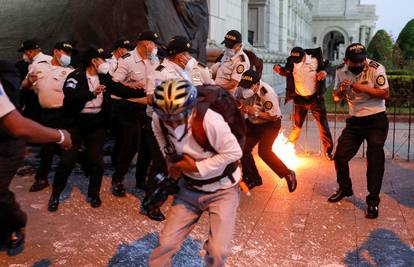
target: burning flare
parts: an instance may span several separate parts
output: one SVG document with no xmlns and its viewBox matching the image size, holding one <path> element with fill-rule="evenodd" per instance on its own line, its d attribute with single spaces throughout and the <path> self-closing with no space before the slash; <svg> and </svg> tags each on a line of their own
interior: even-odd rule
<svg viewBox="0 0 414 267">
<path fill-rule="evenodd" d="M 282 131 L 280 131 L 274 143 L 273 142 L 272 150 L 289 169 L 295 170 L 300 164 L 300 160 L 296 155 L 295 151 L 294 144 L 290 142 L 288 142 L 288 140 L 284 135 Z"/>
</svg>

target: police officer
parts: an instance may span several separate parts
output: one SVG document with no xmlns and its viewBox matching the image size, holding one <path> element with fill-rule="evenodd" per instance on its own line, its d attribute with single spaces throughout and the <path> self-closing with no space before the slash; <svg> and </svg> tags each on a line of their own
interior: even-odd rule
<svg viewBox="0 0 414 267">
<path fill-rule="evenodd" d="M 25 235 L 25 229 L 27 218 L 26 214 L 21 209 L 15 199 L 13 192 L 10 191 L 9 186 L 18 168 L 22 163 L 24 156 L 24 140 L 34 143 L 57 142 L 65 149 L 71 148 L 71 139 L 69 133 L 64 130 L 58 130 L 44 127 L 22 116 L 16 109 L 15 105 L 18 105 L 18 98 L 17 98 L 20 81 L 19 75 L 10 63 L 4 61 L 0 61 L 0 230 L 0 245 L 6 245 L 8 249 L 14 249 L 19 247 L 24 243 Z"/>
<path fill-rule="evenodd" d="M 131 42 L 127 39 L 119 39 L 121 40 L 117 40 L 114 44 L 112 53 L 112 57 L 106 60 L 110 65 L 109 75 L 113 75 L 114 74 L 118 66 L 118 60 L 125 55 L 131 50 L 134 48 L 131 46 Z"/>
<path fill-rule="evenodd" d="M 336 101 L 345 98 L 348 103 L 350 116 L 346 121 L 346 126 L 338 140 L 338 144 L 334 158 L 339 188 L 328 200 L 331 202 L 337 202 L 345 197 L 353 195 L 351 178 L 350 178 L 348 162 L 354 157 L 363 141 L 367 140 L 367 185 L 369 194 L 366 198 L 367 205 L 366 218 L 374 219 L 378 217 L 380 199 L 379 196 L 381 188 L 384 171 L 384 163 L 385 159 L 383 147 L 388 134 L 388 120 L 385 112 L 386 110 L 385 101 L 389 96 L 389 88 L 385 68 L 380 64 L 366 57 L 366 49 L 361 43 L 353 43 L 347 47 L 345 54 L 345 64 L 339 65 L 336 72 L 335 85 L 333 93 Z"/>
<path fill-rule="evenodd" d="M 139 97 L 143 96 L 142 92 L 131 89 L 127 91 L 128 87 L 115 91 L 116 87 L 107 87 L 101 84 L 101 79 L 112 80 L 108 73 L 110 68 L 105 59 L 109 57 L 102 48 L 97 48 L 91 47 L 83 55 L 81 68 L 77 69 L 68 75 L 63 87 L 64 95 L 63 113 L 65 126 L 71 134 L 73 139 L 73 145 L 72 149 L 62 152 L 61 159 L 55 174 L 51 196 L 48 205 L 48 210 L 52 212 L 58 209 L 60 195 L 66 186 L 67 180 L 77 160 L 78 151 L 81 145 L 85 146 L 89 173 L 90 177 L 88 191 L 88 200 L 91 206 L 95 208 L 101 206 L 100 191 L 104 167 L 103 156 L 103 147 L 105 136 L 105 117 L 110 94 L 115 94 L 121 97 Z"/>
<path fill-rule="evenodd" d="M 144 141 L 142 137 L 142 128 L 147 127 L 146 122 L 146 105 L 142 104 L 132 103 L 121 99 L 119 112 L 120 116 L 120 127 L 115 144 L 115 171 L 112 177 L 112 193 L 116 196 L 125 196 L 126 191 L 123 185 L 124 177 L 128 171 L 129 166 L 135 155 L 139 151 L 136 166 L 136 187 L 142 189 L 146 190 L 146 178 L 151 159 L 144 149 L 139 149 L 144 146 Z M 136 48 L 119 59 L 118 67 L 113 75 L 113 80 L 117 82 L 121 82 L 134 88 L 139 88 L 136 90 L 146 90 L 149 75 L 154 72 L 155 68 L 159 65 L 159 61 L 157 57 L 157 45 L 159 38 L 157 33 L 150 31 L 144 31 L 139 34 Z"/>
<path fill-rule="evenodd" d="M 295 47 L 291 50 L 291 54 L 288 58 L 285 68 L 277 64 L 273 70 L 280 75 L 285 76 L 287 85 L 286 92 L 286 98 L 285 103 L 293 99 L 295 112 L 295 120 L 293 129 L 289 136 L 288 140 L 295 144 L 299 138 L 303 124 L 309 109 L 317 122 L 320 133 L 320 137 L 323 144 L 325 157 L 329 160 L 333 160 L 333 142 L 327 119 L 327 113 L 323 95 L 326 90 L 325 78 L 327 74 L 325 70 L 325 62 L 322 56 L 322 51 L 320 48 L 312 49 L 304 49 L 300 47 Z"/>
<path fill-rule="evenodd" d="M 272 87 L 266 83 L 260 80 L 259 76 L 254 70 L 248 70 L 243 74 L 236 91 L 235 96 L 241 103 L 240 110 L 249 116 L 246 121 L 247 129 L 247 137 L 243 152 L 242 162 L 243 178 L 250 189 L 256 186 L 262 185 L 262 180 L 255 164 L 252 154 L 252 150 L 258 143 L 258 154 L 269 167 L 281 178 L 285 178 L 290 192 L 294 191 L 297 185 L 295 172 L 287 168 L 285 164 L 278 158 L 272 150 L 273 143 L 277 136 L 281 127 L 281 112 L 279 106 L 278 99 Z"/>
<path fill-rule="evenodd" d="M 41 106 L 41 115 L 40 119 L 42 124 L 54 128 L 62 128 L 62 110 L 64 94 L 63 93 L 63 84 L 67 77 L 73 70 L 70 65 L 72 53 L 77 52 L 69 42 L 59 42 L 54 46 L 53 53 L 53 57 L 51 61 L 46 60 L 33 62 L 31 66 L 31 70 L 26 79 L 26 84 L 36 92 Z M 40 191 L 48 186 L 48 174 L 52 165 L 54 152 L 57 150 L 56 145 L 50 143 L 42 145 L 40 155 L 40 163 L 35 176 L 35 183 L 30 187 L 30 192 Z"/>
<path fill-rule="evenodd" d="M 37 42 L 33 40 L 27 40 L 23 42 L 22 43 L 20 47 L 17 51 L 23 53 L 22 58 L 26 63 L 30 64 L 35 63 L 41 61 L 48 61 L 52 60 L 52 57 L 43 53 L 42 52 L 41 48 Z M 29 71 L 30 73 L 30 68 Z"/>
<path fill-rule="evenodd" d="M 224 54 L 220 62 L 214 64 L 211 68 L 211 72 L 216 84 L 233 93 L 237 87 L 238 84 L 241 79 L 242 74 L 250 68 L 250 64 L 249 59 L 243 50 L 242 39 L 241 33 L 235 30 L 231 30 L 226 34 L 223 42 L 221 43 L 225 45 Z"/>
</svg>

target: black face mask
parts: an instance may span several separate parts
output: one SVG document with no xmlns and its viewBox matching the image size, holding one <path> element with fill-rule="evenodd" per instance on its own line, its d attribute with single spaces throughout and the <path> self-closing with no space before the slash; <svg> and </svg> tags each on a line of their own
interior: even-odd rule
<svg viewBox="0 0 414 267">
<path fill-rule="evenodd" d="M 363 65 L 361 66 L 348 66 L 348 70 L 354 74 L 354 75 L 358 75 L 363 71 L 365 66 Z"/>
</svg>

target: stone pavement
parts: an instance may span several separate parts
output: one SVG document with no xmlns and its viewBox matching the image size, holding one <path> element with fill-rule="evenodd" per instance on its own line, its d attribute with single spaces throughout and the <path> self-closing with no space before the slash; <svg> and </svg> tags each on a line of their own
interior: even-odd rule
<svg viewBox="0 0 414 267">
<path fill-rule="evenodd" d="M 297 170 L 299 184 L 296 192 L 289 193 L 285 183 L 270 171 L 261 160 L 257 159 L 265 184 L 253 190 L 250 197 L 243 194 L 238 215 L 233 251 L 227 262 L 229 266 L 414 266 L 414 162 L 387 160 L 385 177 L 381 196 L 380 217 L 375 220 L 364 219 L 366 188 L 364 159 L 356 158 L 351 163 L 351 172 L 354 184 L 354 196 L 335 204 L 328 203 L 327 198 L 336 187 L 334 164 L 318 156 L 301 158 L 301 165 Z M 24 251 L 15 256 L 8 256 L 4 251 L 0 253 L 0 266 L 145 266 L 148 255 L 157 243 L 158 234 L 164 224 L 151 221 L 139 213 L 138 203 L 143 194 L 132 188 L 126 198 L 115 198 L 109 191 L 111 170 L 108 170 L 104 180 L 102 196 L 103 206 L 94 210 L 84 201 L 88 182 L 78 171 L 72 175 L 58 212 L 54 213 L 47 212 L 47 203 L 51 188 L 35 193 L 28 192 L 34 176 L 16 176 L 11 186 L 23 208 L 28 214 L 27 240 Z M 207 219 L 204 215 L 174 259 L 174 266 L 203 266 L 201 247 L 208 234 Z M 126 185 L 128 189 L 134 187 L 133 176 L 130 172 Z M 163 206 L 163 210 L 168 213 L 169 203 Z"/>
</svg>

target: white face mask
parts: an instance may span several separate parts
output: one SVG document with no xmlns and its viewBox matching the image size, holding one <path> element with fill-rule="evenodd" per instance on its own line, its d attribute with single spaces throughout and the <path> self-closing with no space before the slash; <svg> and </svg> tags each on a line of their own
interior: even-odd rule
<svg viewBox="0 0 414 267">
<path fill-rule="evenodd" d="M 102 63 L 99 65 L 97 70 L 99 74 L 107 74 L 109 71 L 110 70 L 110 66 L 108 62 L 104 62 L 106 63 Z"/>
<path fill-rule="evenodd" d="M 64 67 L 66 67 L 70 65 L 71 61 L 71 57 L 67 55 L 62 54 L 60 58 L 58 58 L 59 64 Z"/>
<path fill-rule="evenodd" d="M 153 61 L 151 60 L 156 60 L 158 57 L 157 58 L 158 50 L 159 49 L 155 48 L 151 51 L 150 60 Z"/>
<path fill-rule="evenodd" d="M 255 93 L 252 89 L 248 88 L 250 89 L 247 89 L 243 88 L 242 91 L 243 98 L 247 99 L 248 98 L 252 97 Z"/>
<path fill-rule="evenodd" d="M 197 62 L 195 59 L 196 58 L 191 57 L 191 58 L 187 63 L 185 67 L 185 71 L 189 72 L 190 71 L 196 66 Z"/>
<path fill-rule="evenodd" d="M 232 57 L 236 54 L 236 51 L 234 49 L 226 48 L 228 47 L 224 48 L 223 53 L 224 51 L 224 55 L 231 58 Z"/>
<path fill-rule="evenodd" d="M 31 63 L 31 59 L 25 54 L 23 54 L 22 58 L 24 62 L 25 62 L 29 64 Z"/>
</svg>

